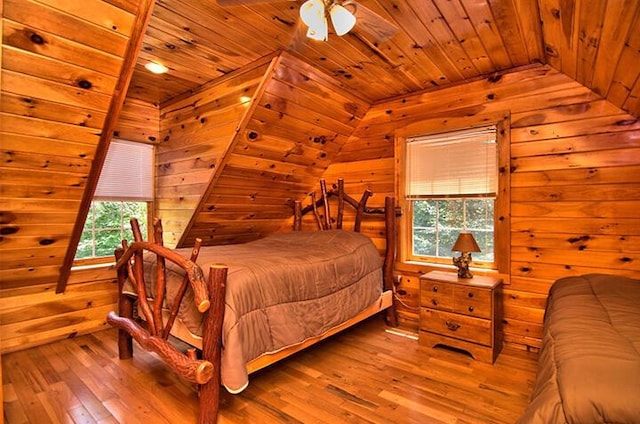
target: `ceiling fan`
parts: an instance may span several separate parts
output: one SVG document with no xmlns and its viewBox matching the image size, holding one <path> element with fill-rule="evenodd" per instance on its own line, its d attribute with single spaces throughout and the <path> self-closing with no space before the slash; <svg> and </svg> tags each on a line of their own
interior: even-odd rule
<svg viewBox="0 0 640 424">
<path fill-rule="evenodd" d="M 328 22 L 331 22 L 336 34 L 340 36 L 348 33 L 353 29 L 364 32 L 372 36 L 376 42 L 382 42 L 391 39 L 399 30 L 397 26 L 373 11 L 354 0 L 307 0 L 300 6 L 300 17 L 302 21 L 308 28 L 306 37 L 327 42 L 328 36 Z M 217 0 L 218 6 L 232 6 L 280 2 L 284 0 Z"/>
</svg>

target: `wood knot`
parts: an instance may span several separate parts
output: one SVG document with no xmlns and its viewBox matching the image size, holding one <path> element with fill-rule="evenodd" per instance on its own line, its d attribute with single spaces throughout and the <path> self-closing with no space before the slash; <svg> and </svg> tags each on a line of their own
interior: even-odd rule
<svg viewBox="0 0 640 424">
<path fill-rule="evenodd" d="M 32 43 L 39 45 L 43 45 L 45 42 L 43 37 L 36 33 L 32 33 L 30 37 L 29 37 Z"/>
<path fill-rule="evenodd" d="M 80 79 L 82 80 L 77 81 L 77 86 L 83 89 L 88 89 L 92 88 L 92 83 L 89 81 L 84 79 Z"/>
<path fill-rule="evenodd" d="M 16 234 L 19 230 L 19 228 L 17 227 L 2 227 L 4 228 L 0 228 L 0 235 L 9 235 Z"/>
<path fill-rule="evenodd" d="M 44 238 L 39 241 L 39 244 L 43 246 L 47 246 L 52 244 L 55 243 L 55 240 L 50 238 Z"/>
</svg>

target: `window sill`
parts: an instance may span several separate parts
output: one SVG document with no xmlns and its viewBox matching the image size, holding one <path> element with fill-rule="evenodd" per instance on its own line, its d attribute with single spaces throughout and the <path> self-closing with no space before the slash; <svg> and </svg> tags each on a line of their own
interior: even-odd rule
<svg viewBox="0 0 640 424">
<path fill-rule="evenodd" d="M 449 265 L 441 263 L 417 261 L 400 261 L 396 263 L 396 270 L 400 272 L 411 272 L 421 274 L 431 271 L 436 271 L 457 272 L 457 268 L 453 264 Z M 478 267 L 470 267 L 470 269 L 473 274 L 495 276 L 499 275 L 498 271 L 494 269 Z"/>
</svg>

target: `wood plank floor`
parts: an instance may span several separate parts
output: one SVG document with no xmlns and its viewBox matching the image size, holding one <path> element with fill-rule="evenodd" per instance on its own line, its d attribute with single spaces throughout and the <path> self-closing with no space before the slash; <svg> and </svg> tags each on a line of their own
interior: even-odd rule
<svg viewBox="0 0 640 424">
<path fill-rule="evenodd" d="M 505 349 L 494 365 L 479 363 L 460 353 L 420 346 L 416 340 L 385 332 L 385 326 L 378 316 L 288 359 L 250 376 L 250 386 L 243 393 L 226 398 L 218 423 L 513 423 L 526 406 L 535 376 L 536 355 L 521 351 Z M 198 404 L 195 388 L 177 377 L 153 355 L 137 349 L 133 360 L 120 361 L 117 357 L 116 331 L 108 330 L 3 356 L 4 422 L 8 424 L 31 423 L 145 423 L 196 423 Z"/>
</svg>

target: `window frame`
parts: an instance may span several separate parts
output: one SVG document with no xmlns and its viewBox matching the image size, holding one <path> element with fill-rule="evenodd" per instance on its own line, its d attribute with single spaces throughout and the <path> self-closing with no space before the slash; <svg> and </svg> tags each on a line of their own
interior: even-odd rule
<svg viewBox="0 0 640 424">
<path fill-rule="evenodd" d="M 136 145 L 136 144 L 143 145 L 150 148 L 151 170 L 149 177 L 151 180 L 151 198 L 138 198 L 136 194 L 132 197 L 122 196 L 100 196 L 95 193 L 90 206 L 92 209 L 94 201 L 129 202 L 143 202 L 147 204 L 147 214 L 146 219 L 147 225 L 145 237 L 149 240 L 152 233 L 152 219 L 154 215 L 155 205 L 155 175 L 156 169 L 155 165 L 156 155 L 156 146 L 149 143 L 115 138 L 111 141 L 116 143 Z M 82 258 L 73 260 L 72 267 L 79 267 L 110 264 L 115 262 L 115 255 L 109 255 L 111 256 Z M 104 167 L 108 165 L 106 159 L 100 176 L 101 178 L 105 171 Z M 83 225 L 83 232 L 89 217 L 89 211 Z M 98 190 L 99 182 L 96 185 L 96 190 Z M 129 180 L 127 184 L 133 184 Z M 78 246 L 76 246 L 75 256 Z"/>
<path fill-rule="evenodd" d="M 403 212 L 398 224 L 399 261 L 403 264 L 428 265 L 438 267 L 454 267 L 450 258 L 423 257 L 416 257 L 412 255 L 413 212 L 412 207 L 413 199 L 408 199 L 406 195 L 405 159 L 407 139 L 420 134 L 433 134 L 459 131 L 492 125 L 496 125 L 496 138 L 498 158 L 497 162 L 498 172 L 498 188 L 494 204 L 494 263 L 473 262 L 472 267 L 490 270 L 495 270 L 502 274 L 508 275 L 510 263 L 510 116 L 508 112 L 501 111 L 496 113 L 448 120 L 447 121 L 426 119 L 397 129 L 395 133 L 395 186 L 399 204 Z M 455 256 L 453 251 L 451 257 Z"/>
</svg>

